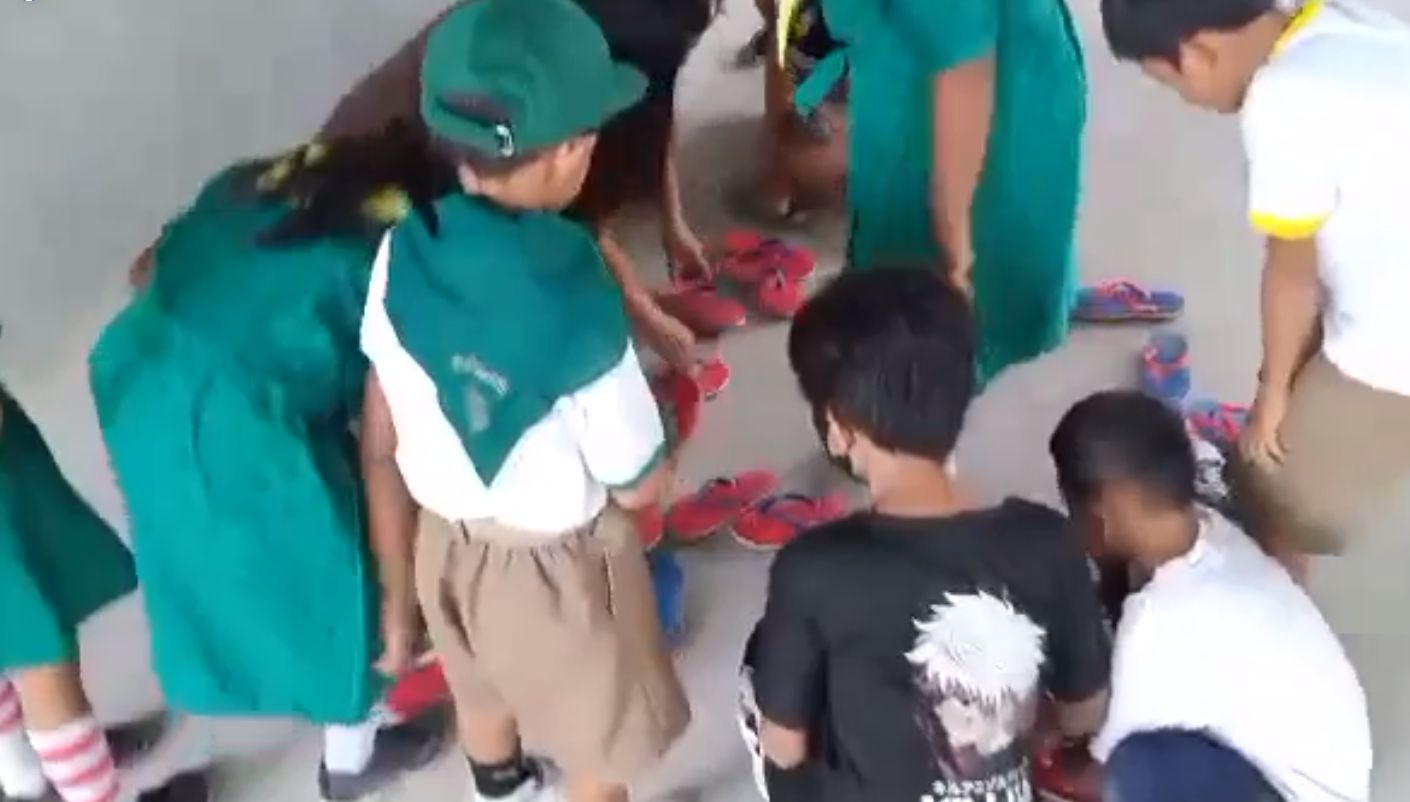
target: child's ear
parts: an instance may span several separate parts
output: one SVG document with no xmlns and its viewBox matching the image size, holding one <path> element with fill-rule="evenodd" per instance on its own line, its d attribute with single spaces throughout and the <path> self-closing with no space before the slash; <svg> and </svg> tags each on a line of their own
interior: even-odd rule
<svg viewBox="0 0 1410 802">
<path fill-rule="evenodd" d="M 853 448 L 856 438 L 855 432 L 840 421 L 831 410 L 825 410 L 826 427 L 825 446 L 830 455 L 838 457 L 847 455 Z"/>
</svg>

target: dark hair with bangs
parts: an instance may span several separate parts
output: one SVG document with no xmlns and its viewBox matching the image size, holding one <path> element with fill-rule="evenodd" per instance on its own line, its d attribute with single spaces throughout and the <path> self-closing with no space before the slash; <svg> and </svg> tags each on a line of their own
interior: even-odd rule
<svg viewBox="0 0 1410 802">
<path fill-rule="evenodd" d="M 1181 416 L 1157 399 L 1133 390 L 1097 392 L 1074 405 L 1063 417 L 1051 437 L 1049 446 L 1057 471 L 1059 488 L 1071 508 L 1095 501 L 1104 484 L 1113 481 L 1134 481 L 1152 498 L 1173 506 L 1185 506 L 1195 502 L 1197 468 L 1192 444 Z"/>
<path fill-rule="evenodd" d="M 976 386 L 974 357 L 975 337 L 968 302 L 936 269 L 927 267 L 880 267 L 849 271 L 839 276 L 803 307 L 791 327 L 788 344 L 790 362 L 805 397 L 815 412 L 826 410 L 885 449 L 944 462 L 954 450 Z"/>
</svg>

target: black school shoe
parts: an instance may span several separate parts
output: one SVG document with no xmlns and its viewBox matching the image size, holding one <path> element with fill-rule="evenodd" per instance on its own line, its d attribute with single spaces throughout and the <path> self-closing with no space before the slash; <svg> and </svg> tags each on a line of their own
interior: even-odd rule
<svg viewBox="0 0 1410 802">
<path fill-rule="evenodd" d="M 162 786 L 138 795 L 137 802 L 210 802 L 211 796 L 209 783 L 205 771 L 194 771 L 188 773 L 177 775 Z"/>
<path fill-rule="evenodd" d="M 111 755 L 115 763 L 120 769 L 129 765 L 144 756 L 154 748 L 166 734 L 168 729 L 168 717 L 166 713 L 159 712 L 137 720 L 120 724 L 106 730 L 105 735 Z"/>
<path fill-rule="evenodd" d="M 351 774 L 329 772 L 324 764 L 319 766 L 318 785 L 322 798 L 328 802 L 352 802 L 375 793 L 401 777 L 405 773 L 419 769 L 429 764 L 441 753 L 448 739 L 448 720 L 443 710 L 436 710 L 405 723 L 381 729 L 377 733 L 373 756 L 367 767 L 361 773 Z"/>
</svg>

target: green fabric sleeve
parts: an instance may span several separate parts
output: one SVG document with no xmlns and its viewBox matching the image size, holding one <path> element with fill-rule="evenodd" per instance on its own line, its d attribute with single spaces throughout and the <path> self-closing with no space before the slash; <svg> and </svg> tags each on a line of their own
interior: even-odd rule
<svg viewBox="0 0 1410 802">
<path fill-rule="evenodd" d="M 990 53 L 997 45 L 999 25 L 999 0 L 892 0 L 890 14 L 903 39 L 909 43 L 915 57 L 923 68 L 932 73 L 942 72 Z"/>
</svg>

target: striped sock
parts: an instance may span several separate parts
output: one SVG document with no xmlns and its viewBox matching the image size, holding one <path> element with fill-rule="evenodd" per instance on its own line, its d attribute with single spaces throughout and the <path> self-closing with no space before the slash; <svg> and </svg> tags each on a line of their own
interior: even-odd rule
<svg viewBox="0 0 1410 802">
<path fill-rule="evenodd" d="M 6 798 L 14 800 L 34 800 L 43 796 L 48 786 L 38 760 L 24 733 L 22 712 L 18 695 L 11 683 L 0 675 L 0 790 Z"/>
<path fill-rule="evenodd" d="M 87 716 L 47 732 L 30 732 L 30 741 L 38 753 L 45 773 L 64 802 L 114 802 L 118 794 L 118 783 L 116 771 L 104 733 L 94 718 Z"/>
</svg>

